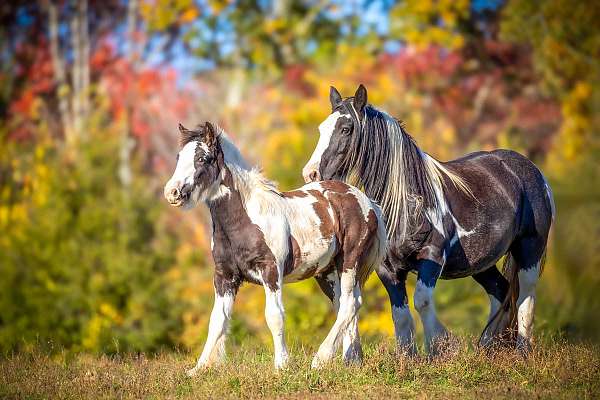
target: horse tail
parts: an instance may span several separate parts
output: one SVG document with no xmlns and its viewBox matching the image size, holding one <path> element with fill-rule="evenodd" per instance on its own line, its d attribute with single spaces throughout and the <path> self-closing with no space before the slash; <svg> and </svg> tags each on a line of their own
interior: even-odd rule
<svg viewBox="0 0 600 400">
<path fill-rule="evenodd" d="M 517 327 L 517 303 L 519 295 L 519 290 L 518 267 L 512 254 L 508 253 L 504 260 L 503 269 L 503 273 L 509 283 L 509 287 L 508 292 L 499 311 L 502 317 L 508 316 L 507 317 L 506 333 L 511 342 L 516 339 Z"/>
<path fill-rule="evenodd" d="M 480 335 L 479 342 L 483 344 L 484 335 L 487 334 L 493 337 L 499 336 L 502 341 L 512 341 L 516 339 L 517 325 L 517 302 L 519 295 L 518 267 L 510 252 L 506 254 L 503 263 L 502 272 L 508 281 L 509 285 L 508 291 L 504 300 L 494 315 L 491 317 Z M 506 324 L 501 323 L 506 320 Z"/>
</svg>

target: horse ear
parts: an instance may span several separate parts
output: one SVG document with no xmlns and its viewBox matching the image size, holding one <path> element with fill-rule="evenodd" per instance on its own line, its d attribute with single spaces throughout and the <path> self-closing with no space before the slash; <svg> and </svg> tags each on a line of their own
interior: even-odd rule
<svg viewBox="0 0 600 400">
<path fill-rule="evenodd" d="M 180 122 L 178 125 L 179 132 L 183 134 L 189 131 L 188 129 L 184 127 Z"/>
<path fill-rule="evenodd" d="M 331 86 L 330 89 L 330 100 L 332 108 L 332 112 L 342 101 L 342 97 L 338 91 L 335 87 Z"/>
<path fill-rule="evenodd" d="M 360 84 L 355 94 L 354 99 L 354 105 L 358 112 L 362 112 L 364 108 L 367 104 L 367 91 L 365 87 L 361 84 Z"/>
<path fill-rule="evenodd" d="M 205 122 L 204 131 L 204 136 L 203 138 L 208 147 L 211 148 L 215 145 L 216 141 L 216 135 L 217 137 L 216 131 L 213 125 L 208 121 Z"/>
</svg>

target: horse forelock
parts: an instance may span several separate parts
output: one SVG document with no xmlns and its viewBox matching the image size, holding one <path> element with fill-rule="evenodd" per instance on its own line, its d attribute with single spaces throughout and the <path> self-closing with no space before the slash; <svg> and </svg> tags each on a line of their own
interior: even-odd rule
<svg viewBox="0 0 600 400">
<path fill-rule="evenodd" d="M 440 218 L 445 212 L 445 201 L 443 193 L 444 176 L 448 178 L 460 189 L 470 193 L 467 186 L 461 178 L 444 167 L 432 157 L 421 151 L 413 139 L 405 130 L 402 122 L 369 105 L 365 107 L 363 121 L 354 121 L 359 124 L 346 159 L 347 182 L 363 188 L 368 196 L 379 203 L 386 217 L 386 222 L 389 238 L 398 233 L 403 240 L 411 233 L 419 229 L 424 211 L 433 212 Z"/>
</svg>

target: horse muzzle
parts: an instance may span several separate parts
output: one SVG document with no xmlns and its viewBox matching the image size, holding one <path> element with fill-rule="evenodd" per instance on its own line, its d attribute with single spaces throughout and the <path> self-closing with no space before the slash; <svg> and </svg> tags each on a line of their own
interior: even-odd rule
<svg viewBox="0 0 600 400">
<path fill-rule="evenodd" d="M 189 201 L 192 191 L 190 185 L 186 184 L 181 186 L 177 183 L 170 187 L 167 185 L 164 190 L 164 196 L 170 205 L 176 207 L 180 207 L 184 205 Z"/>
<path fill-rule="evenodd" d="M 303 176 L 305 183 L 315 182 L 316 181 L 320 181 L 321 179 L 321 175 L 318 170 L 317 168 L 311 167 L 305 167 L 303 170 Z"/>
</svg>

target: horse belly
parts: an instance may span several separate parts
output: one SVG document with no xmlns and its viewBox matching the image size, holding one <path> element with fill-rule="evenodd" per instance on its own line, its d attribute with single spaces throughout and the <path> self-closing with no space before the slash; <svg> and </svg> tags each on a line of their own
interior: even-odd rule
<svg viewBox="0 0 600 400">
<path fill-rule="evenodd" d="M 487 269 L 496 264 L 501 257 L 506 254 L 514 238 L 513 232 L 495 232 L 486 229 L 486 234 L 477 240 L 474 236 L 456 242 L 449 250 L 441 276 L 442 279 L 455 279 L 469 276 Z M 483 237 L 487 238 L 484 241 Z"/>
<path fill-rule="evenodd" d="M 329 239 L 321 238 L 313 241 L 306 241 L 302 243 L 298 243 L 300 250 L 300 260 L 297 261 L 295 267 L 291 272 L 284 276 L 284 283 L 288 283 L 297 282 L 312 277 L 321 273 L 328 269 L 331 264 L 337 248 L 337 244 L 334 238 Z"/>
</svg>

